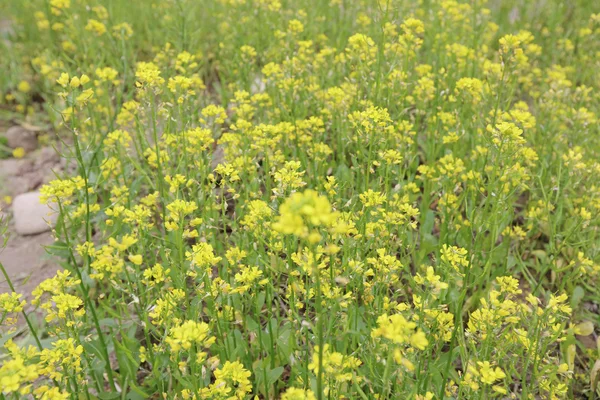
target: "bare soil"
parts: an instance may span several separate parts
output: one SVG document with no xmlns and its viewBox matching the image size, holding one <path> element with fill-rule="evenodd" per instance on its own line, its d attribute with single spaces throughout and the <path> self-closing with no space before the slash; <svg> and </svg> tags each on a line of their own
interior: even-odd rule
<svg viewBox="0 0 600 400">
<path fill-rule="evenodd" d="M 0 202 L 2 206 L 4 216 L 8 218 L 9 222 L 7 234 L 8 240 L 6 248 L 0 248 L 0 261 L 7 271 L 17 291 L 29 298 L 32 290 L 44 280 L 54 275 L 56 271 L 60 268 L 47 253 L 44 247 L 52 244 L 54 240 L 51 232 L 46 232 L 35 235 L 23 236 L 17 234 L 11 219 L 11 207 L 2 201 L 5 195 L 13 198 L 19 194 L 37 190 L 41 186 L 54 178 L 54 171 L 62 170 L 61 160 L 52 147 L 44 147 L 33 152 L 20 159 L 9 158 L 0 161 Z M 8 291 L 10 287 L 0 275 L 0 293 Z M 1 245 L 4 238 L 0 238 Z"/>
</svg>

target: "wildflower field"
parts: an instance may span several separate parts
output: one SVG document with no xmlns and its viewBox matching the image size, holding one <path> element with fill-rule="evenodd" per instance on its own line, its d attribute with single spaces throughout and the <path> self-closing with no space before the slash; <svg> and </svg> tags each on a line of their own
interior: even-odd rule
<svg viewBox="0 0 600 400">
<path fill-rule="evenodd" d="M 594 399 L 600 395 L 600 311 L 600 126 L 600 2 L 589 0 L 29 0 L 0 0 L 0 13 L 11 25 L 0 37 L 0 110 L 25 124 L 42 120 L 52 127 L 50 136 L 70 167 L 41 189 L 42 200 L 59 213 L 54 244 L 46 249 L 64 268 L 29 294 L 20 294 L 2 266 L 3 277 L 14 289 L 0 296 L 0 399 L 182 399 Z"/>
</svg>

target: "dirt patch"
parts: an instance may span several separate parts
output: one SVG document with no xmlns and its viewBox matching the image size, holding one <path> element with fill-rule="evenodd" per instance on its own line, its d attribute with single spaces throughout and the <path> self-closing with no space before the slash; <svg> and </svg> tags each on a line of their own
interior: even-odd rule
<svg viewBox="0 0 600 400">
<path fill-rule="evenodd" d="M 0 251 L 0 261 L 5 268 L 14 285 L 16 290 L 28 298 L 33 290 L 44 280 L 53 276 L 59 268 L 46 252 L 44 247 L 52 244 L 55 241 L 50 232 L 43 233 L 38 235 L 28 236 L 19 236 L 11 232 L 7 247 Z M 0 293 L 8 291 L 10 286 L 2 279 L 0 285 Z"/>
<path fill-rule="evenodd" d="M 54 275 L 59 268 L 57 262 L 50 257 L 45 250 L 45 246 L 50 245 L 55 241 L 50 231 L 34 235 L 21 236 L 17 234 L 12 218 L 12 208 L 5 196 L 12 198 L 20 194 L 36 190 L 44 184 L 55 178 L 55 173 L 64 169 L 64 164 L 53 148 L 49 147 L 44 147 L 28 154 L 22 159 L 9 158 L 0 161 L 0 200 L 5 218 L 9 220 L 7 233 L 8 239 L 6 248 L 0 250 L 0 261 L 7 271 L 17 291 L 28 297 L 33 289 L 38 286 L 40 282 Z M 0 293 L 8 291 L 9 287 L 3 278 L 0 278 Z"/>
<path fill-rule="evenodd" d="M 20 194 L 29 192 L 37 189 L 44 184 L 55 178 L 55 171 L 63 169 L 64 165 L 54 149 L 50 147 L 46 147 L 28 154 L 25 158 L 19 159 L 11 158 L 0 161 L 0 196 L 9 196 L 13 197 Z"/>
</svg>

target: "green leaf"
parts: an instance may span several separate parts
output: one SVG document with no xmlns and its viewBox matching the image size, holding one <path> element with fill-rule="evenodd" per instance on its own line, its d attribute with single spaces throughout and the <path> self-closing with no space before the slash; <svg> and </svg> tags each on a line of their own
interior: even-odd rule
<svg viewBox="0 0 600 400">
<path fill-rule="evenodd" d="M 98 394 L 98 398 L 104 400 L 109 400 L 118 399 L 120 398 L 120 394 L 118 393 L 104 392 Z"/>
<path fill-rule="evenodd" d="M 118 324 L 116 320 L 111 318 L 105 318 L 100 320 L 99 321 L 99 325 L 102 327 L 107 326 L 105 327 L 117 328 L 118 326 Z"/>
<path fill-rule="evenodd" d="M 340 182 L 345 182 L 349 181 L 352 175 L 352 173 L 348 167 L 344 164 L 340 163 L 337 168 L 337 170 L 335 174 L 336 179 Z"/>
<path fill-rule="evenodd" d="M 579 304 L 583 298 L 585 294 L 585 290 L 584 288 L 580 286 L 576 286 L 573 291 L 572 295 L 571 296 L 571 306 L 573 309 L 577 308 Z"/>
<path fill-rule="evenodd" d="M 126 396 L 125 398 L 128 400 L 144 400 L 148 398 L 148 397 L 147 393 L 145 396 L 140 393 L 136 392 L 129 392 Z"/>
<path fill-rule="evenodd" d="M 145 392 L 139 387 L 132 382 L 130 382 L 130 385 L 133 391 L 129 393 L 128 394 L 126 398 L 129 400 L 147 399 L 151 396 Z"/>
<path fill-rule="evenodd" d="M 49 254 L 56 257 L 66 259 L 69 257 L 69 249 L 65 242 L 59 241 L 58 241 L 50 245 L 44 247 L 45 251 Z"/>
<path fill-rule="evenodd" d="M 247 328 L 250 332 L 257 333 L 259 328 L 259 326 L 257 322 L 249 315 L 247 315 L 246 318 L 246 324 Z"/>
<path fill-rule="evenodd" d="M 267 373 L 268 385 L 273 385 L 279 378 L 282 374 L 284 370 L 284 368 L 280 366 L 281 367 L 275 367 L 277 368 L 271 370 Z"/>
<path fill-rule="evenodd" d="M 265 303 L 266 293 L 264 292 L 260 292 L 258 295 L 257 303 L 258 305 L 258 309 L 261 310 Z"/>
<path fill-rule="evenodd" d="M 288 323 L 279 329 L 279 334 L 277 340 L 277 347 L 281 355 L 281 359 L 288 360 L 293 350 L 293 342 L 290 342 L 290 338 L 291 330 Z"/>
<path fill-rule="evenodd" d="M 134 379 L 139 366 L 139 361 L 134 357 L 134 353 L 138 353 L 140 345 L 138 341 L 130 337 L 124 336 L 122 344 L 118 340 L 114 340 L 115 351 L 119 365 L 119 370 L 122 375 L 131 379 Z"/>
</svg>

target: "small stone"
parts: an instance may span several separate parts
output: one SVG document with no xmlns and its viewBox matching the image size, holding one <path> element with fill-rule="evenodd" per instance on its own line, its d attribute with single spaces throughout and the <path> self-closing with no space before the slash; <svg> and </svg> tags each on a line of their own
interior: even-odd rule
<svg viewBox="0 0 600 400">
<path fill-rule="evenodd" d="M 23 148 L 27 152 L 33 151 L 37 148 L 38 144 L 37 136 L 35 132 L 26 129 L 22 127 L 17 125 L 18 126 L 13 126 L 6 131 L 5 135 L 8 143 L 7 143 L 10 148 L 15 149 L 19 147 Z"/>
<path fill-rule="evenodd" d="M 3 176 L 8 177 L 15 176 L 19 176 L 23 175 L 32 171 L 33 164 L 33 160 L 27 159 L 23 159 L 7 158 L 9 159 L 0 160 L 0 172 Z"/>
<path fill-rule="evenodd" d="M 20 235 L 32 235 L 48 231 L 55 226 L 58 217 L 57 213 L 45 204 L 40 203 L 40 192 L 30 192 L 19 195 L 14 198 L 12 203 L 14 224 L 16 232 Z"/>
<path fill-rule="evenodd" d="M 14 176 L 4 180 L 4 187 L 1 187 L 5 193 L 10 193 L 14 197 L 21 194 L 36 190 L 42 182 L 40 179 L 42 178 L 39 174 L 35 173 L 28 173 L 18 176 Z"/>
<path fill-rule="evenodd" d="M 213 152 L 211 163 L 211 169 L 213 170 L 220 164 L 224 162 L 225 155 L 223 146 L 219 145 L 217 145 Z"/>
<path fill-rule="evenodd" d="M 60 163 L 60 157 L 54 148 L 50 147 L 43 147 L 34 154 L 36 167 L 51 166 L 51 167 Z"/>
<path fill-rule="evenodd" d="M 254 80 L 253 84 L 251 86 L 251 91 L 253 94 L 258 93 L 262 93 L 264 92 L 266 88 L 266 84 L 265 83 L 262 79 L 260 75 L 257 75 Z"/>
</svg>

